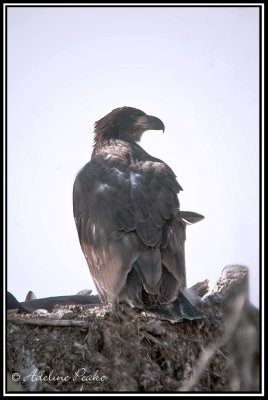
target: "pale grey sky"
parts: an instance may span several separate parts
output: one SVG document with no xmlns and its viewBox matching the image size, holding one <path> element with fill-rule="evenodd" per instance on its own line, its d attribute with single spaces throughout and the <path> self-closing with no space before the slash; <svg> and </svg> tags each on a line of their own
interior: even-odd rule
<svg viewBox="0 0 268 400">
<path fill-rule="evenodd" d="M 259 33 L 258 9 L 247 7 L 227 7 L 113 8 L 109 7 L 57 8 L 14 7 L 8 9 L 8 210 L 8 289 L 22 301 L 28 290 L 32 290 L 40 297 L 55 295 L 74 294 L 81 289 L 94 287 L 79 243 L 72 213 L 72 185 L 78 171 L 89 159 L 92 152 L 93 123 L 115 108 L 127 105 L 138 108 L 161 119 L 166 125 L 166 132 L 145 132 L 141 144 L 150 154 L 160 158 L 171 166 L 184 190 L 180 195 L 181 209 L 195 211 L 205 215 L 205 220 L 188 228 L 186 247 L 187 280 L 189 286 L 208 277 L 212 289 L 224 265 L 238 263 L 246 264 L 250 269 L 251 300 L 257 305 L 259 293 L 259 142 L 259 115 L 258 70 Z"/>
</svg>

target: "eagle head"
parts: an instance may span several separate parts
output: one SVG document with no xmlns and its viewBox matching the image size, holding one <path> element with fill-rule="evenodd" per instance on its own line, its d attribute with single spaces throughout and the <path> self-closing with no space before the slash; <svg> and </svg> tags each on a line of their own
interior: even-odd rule
<svg viewBox="0 0 268 400">
<path fill-rule="evenodd" d="M 141 138 L 142 134 L 147 130 L 165 130 L 165 127 L 163 123 L 159 118 L 149 115 L 138 109 L 131 107 L 125 107 L 117 108 L 95 123 L 95 144 L 102 143 L 110 139 L 119 139 L 131 142 L 138 142 Z"/>
</svg>

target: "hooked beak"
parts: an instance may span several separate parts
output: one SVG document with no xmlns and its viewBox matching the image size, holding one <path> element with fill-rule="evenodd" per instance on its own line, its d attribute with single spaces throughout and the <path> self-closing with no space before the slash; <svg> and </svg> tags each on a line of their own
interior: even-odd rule
<svg viewBox="0 0 268 400">
<path fill-rule="evenodd" d="M 144 132 L 144 131 L 149 130 L 162 130 L 163 132 L 165 131 L 165 127 L 163 122 L 158 118 L 157 117 L 148 115 L 144 115 L 144 116 L 139 117 L 135 125 L 136 128 L 138 128 Z"/>
</svg>

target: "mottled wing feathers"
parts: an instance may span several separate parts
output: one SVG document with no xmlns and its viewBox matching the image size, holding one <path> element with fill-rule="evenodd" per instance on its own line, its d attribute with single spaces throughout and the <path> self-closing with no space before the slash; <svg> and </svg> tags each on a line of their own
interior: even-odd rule
<svg viewBox="0 0 268 400">
<path fill-rule="evenodd" d="M 152 294 L 160 293 L 164 300 L 168 297 L 168 289 L 163 282 L 160 290 L 160 280 L 162 272 L 162 263 L 166 264 L 166 274 L 174 274 L 174 270 L 182 269 L 182 273 L 175 270 L 175 277 L 185 276 L 183 255 L 176 255 L 176 249 L 181 233 L 175 234 L 171 232 L 171 219 L 178 218 L 179 206 L 177 192 L 182 189 L 178 183 L 174 174 L 170 168 L 160 160 L 151 157 L 139 146 L 116 140 L 97 154 L 92 159 L 79 173 L 75 182 L 73 192 L 74 215 L 81 245 L 88 262 L 91 273 L 103 300 L 110 300 L 111 292 L 115 297 L 120 292 L 126 283 L 127 276 L 134 264 L 136 273 L 132 273 L 134 282 L 142 282 L 146 290 Z M 177 265 L 173 254 L 181 262 Z M 160 252 L 161 248 L 164 252 L 164 259 Z"/>
</svg>

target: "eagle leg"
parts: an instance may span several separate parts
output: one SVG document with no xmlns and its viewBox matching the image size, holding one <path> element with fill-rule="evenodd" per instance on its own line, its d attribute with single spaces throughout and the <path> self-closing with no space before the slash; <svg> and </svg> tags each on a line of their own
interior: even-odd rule
<svg viewBox="0 0 268 400">
<path fill-rule="evenodd" d="M 184 319 L 191 320 L 205 318 L 201 310 L 193 306 L 187 298 L 180 292 L 176 300 L 169 304 L 159 304 L 145 307 L 149 313 L 158 318 L 163 320 L 167 320 L 173 322 L 179 322 Z"/>
</svg>

